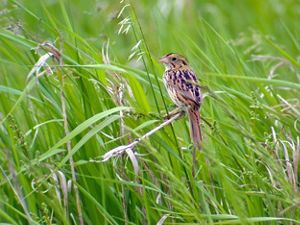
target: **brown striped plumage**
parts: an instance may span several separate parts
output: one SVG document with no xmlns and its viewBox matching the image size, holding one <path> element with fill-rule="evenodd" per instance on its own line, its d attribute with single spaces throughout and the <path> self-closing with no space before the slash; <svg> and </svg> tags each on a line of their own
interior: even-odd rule
<svg viewBox="0 0 300 225">
<path fill-rule="evenodd" d="M 169 95 L 173 102 L 179 107 L 183 108 L 187 111 L 190 123 L 190 135 L 195 147 L 200 148 L 202 138 L 200 126 L 200 119 L 199 110 L 201 103 L 201 92 L 197 77 L 191 68 L 188 64 L 187 60 L 182 56 L 173 53 L 169 53 L 159 59 L 164 64 L 166 68 L 163 78 L 164 83 L 167 89 Z"/>
</svg>

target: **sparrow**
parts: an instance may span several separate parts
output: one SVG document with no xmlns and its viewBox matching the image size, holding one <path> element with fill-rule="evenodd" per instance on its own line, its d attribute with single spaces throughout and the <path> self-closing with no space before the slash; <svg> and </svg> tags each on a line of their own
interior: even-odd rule
<svg viewBox="0 0 300 225">
<path fill-rule="evenodd" d="M 186 111 L 189 119 L 190 127 L 190 136 L 195 147 L 200 149 L 201 145 L 202 137 L 200 125 L 200 116 L 199 111 L 201 104 L 202 97 L 201 96 L 201 89 L 196 75 L 188 63 L 186 58 L 178 54 L 173 53 L 169 53 L 161 57 L 159 61 L 165 65 L 165 71 L 163 75 L 163 81 L 170 97 L 173 102 L 179 107 Z"/>
</svg>

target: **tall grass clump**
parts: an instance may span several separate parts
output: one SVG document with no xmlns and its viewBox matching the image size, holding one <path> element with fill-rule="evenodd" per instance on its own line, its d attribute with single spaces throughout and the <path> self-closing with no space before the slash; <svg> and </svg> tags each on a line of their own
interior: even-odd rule
<svg viewBox="0 0 300 225">
<path fill-rule="evenodd" d="M 97 1 L 43 0 L 7 0 L 0 3 L 0 191 L 0 223 L 7 224 L 247 224 L 300 224 L 299 195 L 300 106 L 299 16 L 300 5 L 299 1 L 253 1 L 249 0 L 175 1 L 125 1 L 105 0 Z M 139 138 L 164 123 L 167 114 L 175 109 L 162 83 L 163 68 L 158 62 L 158 58 L 169 52 L 177 52 L 186 56 L 199 77 L 204 97 L 201 109 L 203 137 L 203 149 L 197 153 L 197 172 L 192 176 L 192 151 L 187 119 L 183 116 L 144 139 Z M 128 143 L 131 147 L 121 151 Z M 112 153 L 108 159 L 102 157 Z"/>
</svg>

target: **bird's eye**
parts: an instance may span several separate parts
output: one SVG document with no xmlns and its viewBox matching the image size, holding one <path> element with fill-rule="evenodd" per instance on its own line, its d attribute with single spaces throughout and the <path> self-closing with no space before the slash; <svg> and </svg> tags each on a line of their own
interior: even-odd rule
<svg viewBox="0 0 300 225">
<path fill-rule="evenodd" d="M 174 57 L 173 56 L 172 61 L 176 61 L 177 59 L 178 58 Z"/>
</svg>

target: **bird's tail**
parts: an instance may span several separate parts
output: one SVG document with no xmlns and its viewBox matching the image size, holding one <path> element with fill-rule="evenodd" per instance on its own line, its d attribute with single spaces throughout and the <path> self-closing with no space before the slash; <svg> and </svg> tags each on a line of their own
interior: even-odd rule
<svg viewBox="0 0 300 225">
<path fill-rule="evenodd" d="M 190 108 L 189 110 L 188 108 L 188 114 L 190 125 L 190 135 L 192 140 L 195 147 L 199 149 L 201 148 L 202 137 L 200 125 L 200 115 L 198 109 L 194 108 Z"/>
</svg>

